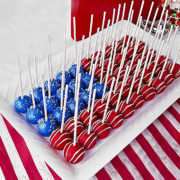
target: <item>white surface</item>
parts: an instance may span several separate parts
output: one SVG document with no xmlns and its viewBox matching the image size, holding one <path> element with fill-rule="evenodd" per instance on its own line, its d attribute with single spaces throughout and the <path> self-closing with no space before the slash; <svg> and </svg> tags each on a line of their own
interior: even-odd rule
<svg viewBox="0 0 180 180">
<path fill-rule="evenodd" d="M 14 100 L 14 97 L 18 96 L 19 94 L 17 87 L 18 85 L 17 81 L 17 77 L 14 77 L 14 81 L 10 84 L 10 88 L 6 93 L 7 96 L 2 96 L 1 99 L 0 110 L 7 119 L 17 130 L 25 139 L 28 144 L 37 152 L 39 152 L 39 155 L 55 170 L 57 174 L 64 179 L 88 179 L 103 167 L 139 134 L 160 115 L 179 97 L 180 87 L 180 79 L 174 81 L 172 85 L 167 88 L 163 94 L 159 95 L 152 101 L 145 104 L 142 109 L 138 110 L 132 118 L 128 119 L 123 123 L 122 127 L 117 130 L 113 130 L 108 138 L 104 140 L 98 142 L 95 148 L 89 151 L 86 151 L 86 155 L 83 161 L 76 165 L 69 164 L 65 161 L 63 157 L 62 152 L 58 152 L 54 150 L 50 147 L 49 142 L 44 138 L 40 136 L 34 126 L 26 122 L 25 118 L 14 111 L 12 104 Z M 54 72 L 57 72 L 61 59 L 63 58 L 63 54 L 59 54 L 53 57 Z M 29 84 L 27 80 L 26 72 L 23 76 L 23 80 L 24 90 L 27 93 L 29 89 Z M 45 61 L 38 65 L 39 73 L 43 73 L 46 68 L 46 61 Z M 68 67 L 72 64 L 73 60 L 73 53 L 69 53 L 69 58 L 67 66 Z M 75 49 L 73 47 L 68 49 L 68 51 L 72 51 Z M 171 54 L 174 56 L 174 53 Z"/>
</svg>

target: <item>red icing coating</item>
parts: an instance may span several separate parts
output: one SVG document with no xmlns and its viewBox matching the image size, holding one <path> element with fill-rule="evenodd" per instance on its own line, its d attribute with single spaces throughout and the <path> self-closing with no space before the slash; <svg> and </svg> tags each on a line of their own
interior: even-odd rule
<svg viewBox="0 0 180 180">
<path fill-rule="evenodd" d="M 70 142 L 71 142 L 71 140 L 69 132 L 68 132 L 64 130 L 63 130 L 62 134 L 60 130 L 61 129 L 57 129 L 54 131 L 53 132 L 50 137 L 50 143 L 52 147 L 58 150 L 63 150 L 66 144 Z"/>
<path fill-rule="evenodd" d="M 115 108 L 116 106 L 119 94 L 117 93 L 113 93 L 112 91 L 110 100 L 109 105 L 111 108 Z M 109 91 L 108 94 L 107 92 L 104 99 L 107 101 L 109 95 Z"/>
<path fill-rule="evenodd" d="M 91 58 L 87 58 L 89 59 L 83 59 L 81 60 L 81 64 L 85 71 L 88 72 L 89 72 L 91 63 Z"/>
<path fill-rule="evenodd" d="M 133 91 L 137 91 L 139 85 L 140 79 L 141 78 L 137 77 L 136 76 L 133 88 Z M 130 76 L 127 81 L 128 84 L 131 84 L 133 80 L 134 77 L 132 76 Z"/>
<path fill-rule="evenodd" d="M 161 78 L 165 83 L 167 85 L 171 84 L 174 80 L 173 74 L 169 73 L 169 71 L 165 70 L 164 71 L 162 75 L 162 78 Z M 157 76 L 160 76 L 160 72 L 159 75 Z"/>
<path fill-rule="evenodd" d="M 71 119 L 68 119 L 64 125 L 65 130 L 69 132 L 71 135 L 72 137 L 74 134 L 74 118 L 69 118 Z M 81 121 L 77 121 L 77 136 L 84 130 L 83 123 Z"/>
<path fill-rule="evenodd" d="M 122 93 L 122 97 L 125 98 L 128 96 L 130 88 L 130 86 L 131 85 L 127 84 L 125 85 L 124 85 Z M 118 83 L 118 84 L 117 88 L 116 93 L 119 93 L 121 88 L 122 83 Z"/>
<path fill-rule="evenodd" d="M 165 82 L 158 78 L 153 78 L 152 82 L 151 83 L 152 86 L 156 89 L 156 93 L 159 94 L 161 94 L 166 88 L 166 84 L 164 83 Z"/>
<path fill-rule="evenodd" d="M 89 135 L 88 132 L 88 130 L 84 130 L 79 136 L 78 138 L 78 142 L 82 145 L 84 145 L 82 146 L 86 149 L 90 149 L 94 147 L 96 143 L 97 138 L 96 134 L 92 131 L 91 130 Z"/>
<path fill-rule="evenodd" d="M 175 65 L 173 69 L 172 73 L 174 77 L 175 78 L 176 78 L 180 77 L 180 64 L 175 63 Z M 170 72 L 172 67 L 172 63 L 169 63 L 167 67 L 168 71 Z"/>
<path fill-rule="evenodd" d="M 84 152 L 85 154 L 84 147 L 77 142 L 76 141 L 76 145 L 74 147 L 73 143 L 69 142 L 71 143 L 67 143 L 63 151 L 64 157 L 65 158 L 67 162 L 74 164 L 79 163 L 84 157 Z"/>
<path fill-rule="evenodd" d="M 105 122 L 109 123 L 112 129 L 115 129 L 121 126 L 123 122 L 123 118 L 122 114 L 118 113 L 120 112 L 115 112 L 115 110 L 110 110 L 109 112 L 108 110 L 106 117 Z"/>
<path fill-rule="evenodd" d="M 143 52 L 145 45 L 146 44 L 142 41 L 140 41 L 138 46 L 138 50 L 137 51 L 139 54 Z"/>
<path fill-rule="evenodd" d="M 112 81 L 114 77 L 114 75 L 109 75 L 107 79 L 107 86 L 110 87 L 112 83 Z M 106 76 L 104 76 L 103 80 L 104 84 L 106 80 Z"/>
<path fill-rule="evenodd" d="M 135 109 L 141 108 L 143 106 L 144 102 L 143 96 L 140 94 L 135 93 L 137 92 L 133 92 L 131 95 L 130 99 L 130 103 L 132 103 L 134 105 Z"/>
<path fill-rule="evenodd" d="M 155 88 L 151 86 L 149 87 L 148 85 L 144 85 L 140 88 L 140 92 L 143 96 L 145 100 L 145 101 L 149 101 L 153 99 L 155 97 L 156 93 Z"/>
<path fill-rule="evenodd" d="M 103 121 L 99 120 L 97 121 L 94 123 L 93 123 L 92 127 L 95 133 L 99 139 L 103 139 L 107 137 L 109 135 L 111 128 L 109 124 L 110 123 L 103 123 L 101 122 Z"/>
<path fill-rule="evenodd" d="M 134 114 L 135 110 L 134 106 L 132 106 L 134 105 L 130 103 L 126 103 L 126 101 L 121 101 L 119 105 L 119 107 L 118 112 L 119 110 L 120 114 L 121 112 L 124 118 L 129 118 Z"/>
<path fill-rule="evenodd" d="M 95 69 L 95 74 L 96 78 L 100 79 L 101 75 L 101 66 L 98 65 Z M 106 74 L 106 70 L 104 68 L 103 73 L 103 78 Z"/>
<path fill-rule="evenodd" d="M 125 69 L 121 69 L 119 80 L 120 81 L 122 81 L 125 73 Z M 114 72 L 115 77 L 117 77 L 118 76 L 119 68 L 117 68 Z"/>
<path fill-rule="evenodd" d="M 87 111 L 87 109 L 85 109 L 82 111 L 81 112 L 79 116 L 79 121 L 81 121 L 85 127 L 87 127 L 89 123 L 90 117 L 90 112 Z M 98 121 L 98 116 L 95 114 L 93 114 L 92 121 L 92 125 L 97 119 Z"/>
</svg>

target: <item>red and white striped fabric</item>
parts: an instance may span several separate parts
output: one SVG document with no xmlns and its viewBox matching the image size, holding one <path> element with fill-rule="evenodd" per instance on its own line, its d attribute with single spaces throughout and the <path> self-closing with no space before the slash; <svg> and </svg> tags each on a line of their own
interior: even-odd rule
<svg viewBox="0 0 180 180">
<path fill-rule="evenodd" d="M 95 175 L 91 179 L 107 180 L 114 179 L 112 180 L 126 179 L 130 180 L 135 179 L 139 180 L 144 179 L 159 179 L 157 180 L 165 179 L 169 180 L 180 179 L 180 99 L 175 103 L 134 140 L 110 162 Z M 15 129 L 10 125 L 6 119 L 2 116 L 1 121 L 3 132 L 0 132 L 1 137 L 0 140 L 0 179 L 32 179 L 30 180 L 39 179 L 53 179 L 57 180 L 62 179 L 44 162 L 38 159 L 38 155 L 34 153 Z M 6 136 L 3 135 L 4 132 Z"/>
</svg>

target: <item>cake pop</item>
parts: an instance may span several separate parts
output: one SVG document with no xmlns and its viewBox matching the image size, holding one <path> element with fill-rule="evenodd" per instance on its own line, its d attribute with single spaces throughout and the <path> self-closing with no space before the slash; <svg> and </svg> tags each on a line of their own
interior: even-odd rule
<svg viewBox="0 0 180 180">
<path fill-rule="evenodd" d="M 69 84 L 72 78 L 72 77 L 71 73 L 70 73 L 66 71 L 65 72 L 65 85 Z M 56 79 L 59 84 L 61 84 L 62 78 L 62 72 L 60 72 L 56 75 Z"/>
<path fill-rule="evenodd" d="M 108 110 L 108 106 L 109 106 L 110 99 L 114 85 L 115 80 L 113 77 L 113 80 L 109 94 L 107 101 L 105 110 L 104 114 L 103 119 L 105 122 L 109 123 L 112 129 L 115 129 L 121 126 L 123 118 L 122 119 L 122 114 L 118 113 L 120 112 L 115 112 L 115 110 Z"/>
<path fill-rule="evenodd" d="M 61 129 L 57 129 L 54 131 L 53 132 L 50 137 L 50 142 L 51 146 L 58 150 L 63 150 L 66 144 L 70 142 L 71 142 L 70 133 L 65 130 L 64 129 L 64 123 L 66 120 L 66 114 L 67 110 L 66 106 L 67 100 L 68 89 L 68 85 L 66 85 L 65 94 L 65 99 L 62 111 L 60 111 L 64 113 L 62 113 L 61 124 L 60 122 L 61 126 Z"/>
<path fill-rule="evenodd" d="M 65 125 L 66 127 L 64 128 L 67 128 L 72 132 L 72 130 L 70 130 L 73 126 L 74 130 L 73 128 L 73 143 L 69 142 L 71 143 L 66 144 L 63 151 L 64 156 L 67 161 L 67 162 L 72 163 L 77 163 L 81 161 L 83 159 L 84 155 L 84 150 L 83 146 L 80 145 L 77 141 L 77 135 L 79 135 L 83 130 L 83 126 L 80 125 L 80 123 L 83 124 L 79 121 L 78 120 L 78 115 L 79 95 L 80 83 L 81 75 L 79 75 L 78 80 L 77 86 L 78 84 L 76 100 L 75 114 L 74 118 L 73 123 L 67 121 Z M 80 133 L 80 127 L 82 131 Z"/>
<path fill-rule="evenodd" d="M 69 89 L 73 92 L 75 92 L 75 85 L 76 83 L 74 79 L 73 78 L 69 84 Z M 84 90 L 85 88 L 83 83 L 81 81 L 80 88 L 80 92 Z"/>
<path fill-rule="evenodd" d="M 90 115 L 90 117 L 88 125 L 88 130 L 85 129 L 79 136 L 78 138 L 78 142 L 83 145 L 85 149 L 90 149 L 94 147 L 96 143 L 97 136 L 95 134 L 91 129 L 91 126 L 92 122 L 95 123 L 91 120 L 93 120 L 93 109 L 94 103 L 96 92 L 96 90 L 94 90 L 92 104 Z"/>
<path fill-rule="evenodd" d="M 55 95 L 55 96 L 61 103 L 61 94 L 62 90 L 60 89 L 58 89 Z M 72 97 L 73 99 L 73 93 L 69 88 L 68 92 L 67 101 L 69 101 Z M 63 98 L 64 100 L 65 92 L 65 91 L 63 91 Z"/>
<path fill-rule="evenodd" d="M 21 113 L 26 113 L 28 108 L 32 105 L 32 100 L 29 96 L 25 95 L 23 95 L 22 83 L 21 74 L 20 66 L 19 61 L 19 56 L 18 58 L 18 68 L 19 76 L 20 86 L 20 90 L 21 96 L 18 97 L 14 102 L 14 107 L 16 110 L 17 111 Z"/>
<path fill-rule="evenodd" d="M 43 136 L 50 136 L 52 132 L 56 129 L 56 123 L 54 119 L 47 116 L 47 108 L 46 104 L 45 93 L 43 84 L 43 80 L 41 78 L 41 82 L 43 93 L 43 104 L 45 117 L 38 120 L 37 128 L 39 133 Z"/>
<path fill-rule="evenodd" d="M 73 64 L 75 65 L 72 65 L 70 69 L 69 68 L 68 72 L 71 73 L 72 77 L 75 78 L 76 78 L 76 74 L 77 64 Z M 84 72 L 84 70 L 82 66 L 80 66 L 80 69 L 79 71 L 82 75 Z"/>
<path fill-rule="evenodd" d="M 42 107 L 36 105 L 35 102 L 34 94 L 32 92 L 32 99 L 33 105 L 28 108 L 26 114 L 26 118 L 28 121 L 29 122 L 33 124 L 37 124 L 38 120 L 44 117 L 44 112 Z M 31 91 L 33 92 L 32 80 L 31 75 L 29 64 L 29 59 L 28 62 L 28 71 L 30 83 Z"/>
<path fill-rule="evenodd" d="M 82 75 L 82 83 L 83 83 L 85 88 L 89 88 L 90 81 L 91 79 L 91 75 L 90 75 L 87 73 L 86 73 Z M 94 78 L 93 83 L 94 84 L 98 81 L 96 80 L 98 79 Z"/>
</svg>

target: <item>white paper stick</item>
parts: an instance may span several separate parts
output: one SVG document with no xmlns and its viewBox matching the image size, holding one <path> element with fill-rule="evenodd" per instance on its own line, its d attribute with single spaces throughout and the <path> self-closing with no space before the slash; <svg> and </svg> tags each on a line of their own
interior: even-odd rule
<svg viewBox="0 0 180 180">
<path fill-rule="evenodd" d="M 93 53 L 91 61 L 89 74 L 91 74 L 93 62 L 94 61 L 94 57 L 96 49 L 98 39 L 99 35 L 99 31 L 100 29 L 98 26 L 96 36 L 95 43 L 93 51 Z"/>
<path fill-rule="evenodd" d="M 100 80 L 100 84 L 102 84 L 103 72 L 104 68 L 105 54 L 105 49 L 107 38 L 108 30 L 110 22 L 110 20 L 108 20 L 107 29 L 104 40 L 103 44 L 102 57 L 101 70 Z"/>
<path fill-rule="evenodd" d="M 44 86 L 43 82 L 43 78 L 41 75 L 41 83 L 42 89 L 43 99 L 44 109 L 45 119 L 45 123 L 48 119 L 47 114 L 47 109 L 46 100 Z"/>
<path fill-rule="evenodd" d="M 68 85 L 66 85 L 65 92 L 64 104 L 63 109 L 62 119 L 61 126 L 61 134 L 63 131 L 64 127 L 64 123 L 66 111 L 67 98 L 68 94 Z"/>
<path fill-rule="evenodd" d="M 101 31 L 101 40 L 100 44 L 104 43 L 103 42 L 104 34 L 104 28 L 106 16 L 106 10 L 103 14 L 102 24 L 101 29 L 102 33 Z"/>
<path fill-rule="evenodd" d="M 51 85 L 50 72 L 49 63 L 50 65 L 49 58 L 49 52 L 48 55 L 48 97 L 51 98 Z"/>
<path fill-rule="evenodd" d="M 84 47 L 84 43 L 85 35 L 82 36 L 82 40 L 81 51 L 80 60 L 82 60 Z"/>
<path fill-rule="evenodd" d="M 77 96 L 75 100 L 76 101 L 75 108 L 74 124 L 74 133 L 73 144 L 75 147 L 76 143 L 77 131 L 77 126 L 78 112 L 79 101 L 79 97 L 80 83 L 81 75 L 79 72 L 78 81 L 78 89 Z"/>
<path fill-rule="evenodd" d="M 154 75 L 154 73 L 156 69 L 159 58 L 164 44 L 164 41 L 162 41 L 160 47 L 160 49 L 157 56 L 156 57 L 155 63 L 151 76 L 149 80 L 148 86 L 150 86 Z"/>
<path fill-rule="evenodd" d="M 93 65 L 92 73 L 90 82 L 88 90 L 89 90 L 89 98 L 87 110 L 89 113 L 91 100 L 92 90 L 94 78 L 95 66 L 96 65 Z"/>
<path fill-rule="evenodd" d="M 126 68 L 124 77 L 122 83 L 120 91 L 118 98 L 117 104 L 116 105 L 115 112 L 117 112 L 119 107 L 119 105 L 123 91 L 124 85 L 126 84 L 128 69 L 129 71 L 129 66 L 126 67 Z"/>
<path fill-rule="evenodd" d="M 122 68 L 123 68 L 126 57 L 127 52 L 126 54 L 127 50 L 127 47 L 123 53 L 122 59 L 120 65 L 117 77 L 114 89 L 114 94 L 116 91 L 117 87 L 119 80 L 119 79 L 121 72 Z"/>
<path fill-rule="evenodd" d="M 30 70 L 29 59 L 27 61 L 28 68 L 28 72 L 30 83 L 31 92 L 32 96 L 33 108 L 35 108 L 36 107 L 34 95 L 32 81 L 32 79 Z"/>
<path fill-rule="evenodd" d="M 136 67 L 135 73 L 133 77 L 133 78 L 130 89 L 128 96 L 126 101 L 128 105 L 130 99 L 133 88 L 135 81 L 138 71 L 138 70 L 140 67 L 140 61 L 138 61 L 138 63 Z"/>
<path fill-rule="evenodd" d="M 105 101 L 104 100 L 105 95 L 106 91 L 107 85 L 109 74 L 111 64 L 113 51 L 114 47 L 114 42 L 112 42 L 112 46 L 111 53 L 109 60 L 108 66 L 106 74 L 105 84 L 104 85 L 103 94 L 101 102 Z"/>
<path fill-rule="evenodd" d="M 21 72 L 19 58 L 19 53 L 18 55 L 18 69 L 19 79 L 20 87 L 20 91 L 21 99 L 23 99 L 23 92 L 22 83 Z"/>
<path fill-rule="evenodd" d="M 115 79 L 113 76 L 112 83 L 110 89 L 110 90 L 106 104 L 106 105 L 103 117 L 102 122 L 103 124 L 105 121 L 105 119 L 109 105 L 109 104 L 111 97 L 112 92 L 114 85 Z"/>
<path fill-rule="evenodd" d="M 53 74 L 52 61 L 51 47 L 51 36 L 49 32 L 48 37 L 48 49 L 49 63 L 50 77 L 50 79 L 53 79 Z"/>
<path fill-rule="evenodd" d="M 142 38 L 143 39 L 144 39 L 144 35 L 146 31 L 147 26 L 151 15 L 154 4 L 154 0 L 151 4 L 149 12 L 146 20 L 146 24 L 145 24 L 143 33 Z"/>
<path fill-rule="evenodd" d="M 93 94 L 92 105 L 91 106 L 90 117 L 88 127 L 88 134 L 90 134 L 92 121 L 93 115 L 94 101 L 95 101 L 96 93 L 96 89 L 94 89 Z M 88 110 L 88 112 L 89 112 L 89 111 Z"/>
<path fill-rule="evenodd" d="M 113 28 L 115 16 L 116 10 L 114 7 L 113 12 L 111 25 L 110 38 L 108 42 L 111 43 L 113 34 Z"/>
<path fill-rule="evenodd" d="M 92 13 L 91 16 L 90 24 L 89 33 L 89 39 L 88 46 L 87 51 L 88 49 L 87 54 L 87 58 L 89 58 L 89 54 L 91 41 L 92 28 L 93 24 L 93 19 L 94 15 Z"/>
</svg>

